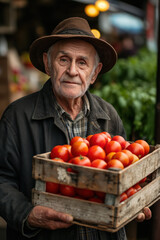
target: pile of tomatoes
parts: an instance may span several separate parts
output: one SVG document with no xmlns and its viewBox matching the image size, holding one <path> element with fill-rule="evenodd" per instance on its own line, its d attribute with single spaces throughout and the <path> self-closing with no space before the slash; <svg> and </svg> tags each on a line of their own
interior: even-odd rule
<svg viewBox="0 0 160 240">
<path fill-rule="evenodd" d="M 78 165 L 102 169 L 110 169 L 112 168 L 123 169 L 139 160 L 141 158 L 148 154 L 150 150 L 149 144 L 144 140 L 138 140 L 131 143 L 125 140 L 122 136 L 118 135 L 113 137 L 107 132 L 103 132 L 92 135 L 90 135 L 85 138 L 78 136 L 71 138 L 70 144 L 60 145 L 53 147 L 50 154 L 50 158 L 54 161 L 65 162 Z M 80 189 L 70 186 L 61 184 L 46 182 L 46 191 L 53 193 L 59 193 L 66 196 L 75 197 L 97 202 L 104 202 L 105 193 L 100 192 L 96 192 L 88 189 Z M 142 187 L 138 184 L 122 194 L 120 201 L 124 200 L 136 192 Z M 68 171 L 72 171 L 72 169 L 68 169 Z"/>
</svg>

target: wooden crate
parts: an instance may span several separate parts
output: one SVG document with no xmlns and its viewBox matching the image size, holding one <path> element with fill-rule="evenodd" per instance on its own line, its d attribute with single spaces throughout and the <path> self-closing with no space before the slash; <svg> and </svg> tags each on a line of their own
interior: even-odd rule
<svg viewBox="0 0 160 240">
<path fill-rule="evenodd" d="M 50 152 L 33 156 L 33 177 L 36 181 L 35 189 L 33 189 L 33 205 L 41 205 L 53 208 L 58 211 L 65 212 L 73 215 L 75 223 L 96 228 L 103 230 L 114 232 L 134 219 L 145 206 L 150 206 L 160 198 L 160 146 L 151 147 L 151 152 L 142 159 L 122 170 L 104 170 L 87 167 L 84 167 L 67 163 L 55 162 L 49 159 Z M 67 197 L 56 194 L 45 193 L 45 187 L 46 181 L 56 182 L 73 186 L 80 188 L 87 188 L 92 190 L 106 192 L 105 204 L 96 203 L 85 200 Z M 149 181 L 141 190 L 123 202 L 119 203 L 120 194 L 138 182 L 146 176 L 150 176 Z M 76 173 L 66 171 L 70 166 Z"/>
</svg>

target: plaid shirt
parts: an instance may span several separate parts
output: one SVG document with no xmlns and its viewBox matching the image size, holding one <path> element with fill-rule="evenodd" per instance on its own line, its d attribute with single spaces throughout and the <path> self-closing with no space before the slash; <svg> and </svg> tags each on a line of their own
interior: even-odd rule
<svg viewBox="0 0 160 240">
<path fill-rule="evenodd" d="M 77 136 L 86 137 L 87 131 L 87 125 L 88 119 L 87 117 L 90 111 L 90 108 L 89 101 L 86 95 L 83 98 L 83 109 L 79 113 L 75 119 L 76 120 L 72 120 L 69 114 L 65 112 L 63 108 L 56 102 L 55 103 L 56 108 L 58 113 L 64 124 L 66 128 L 68 137 L 70 141 L 74 136 Z M 77 232 L 76 240 L 97 240 L 101 239 L 99 237 L 98 230 L 92 228 L 88 228 L 81 226 L 78 225 L 76 226 Z"/>
<path fill-rule="evenodd" d="M 55 102 L 55 106 L 57 110 L 59 116 L 62 120 L 66 128 L 67 134 L 70 141 L 74 136 L 77 136 L 86 137 L 87 131 L 87 126 L 88 118 L 87 118 L 90 111 L 90 108 L 89 101 L 86 95 L 85 95 L 83 99 L 83 107 L 82 109 L 74 120 L 71 119 L 70 115 L 66 112 L 64 110 L 57 102 Z"/>
</svg>

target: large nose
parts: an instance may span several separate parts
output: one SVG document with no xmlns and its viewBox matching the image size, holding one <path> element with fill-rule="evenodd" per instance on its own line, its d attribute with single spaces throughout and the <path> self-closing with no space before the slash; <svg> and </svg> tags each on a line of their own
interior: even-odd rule
<svg viewBox="0 0 160 240">
<path fill-rule="evenodd" d="M 69 75 L 74 76 L 78 74 L 76 63 L 75 61 L 71 61 L 69 65 L 67 70 L 68 74 L 71 74 Z"/>
</svg>

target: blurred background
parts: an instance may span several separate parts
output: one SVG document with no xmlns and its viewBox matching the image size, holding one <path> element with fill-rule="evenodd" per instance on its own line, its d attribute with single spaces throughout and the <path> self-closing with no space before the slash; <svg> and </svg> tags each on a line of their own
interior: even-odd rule
<svg viewBox="0 0 160 240">
<path fill-rule="evenodd" d="M 0 117 L 8 104 L 17 99 L 40 89 L 48 77 L 34 68 L 31 63 L 28 54 L 30 45 L 35 39 L 44 35 L 50 34 L 55 26 L 62 20 L 66 18 L 76 16 L 83 17 L 87 19 L 96 37 L 104 39 L 113 45 L 118 54 L 118 60 L 116 66 L 106 74 L 100 76 L 90 91 L 96 94 L 114 105 L 122 119 L 127 133 L 128 140 L 145 139 L 149 144 L 154 145 L 160 142 L 160 87 L 159 60 L 159 0 L 153 0 L 69 0 L 0 0 Z M 152 207 L 153 215 L 153 219 L 143 223 L 130 222 L 127 227 L 128 240 L 160 240 L 160 223 L 159 218 L 160 214 L 159 201 Z M 0 240 L 6 240 L 6 222 L 0 217 Z"/>
</svg>

